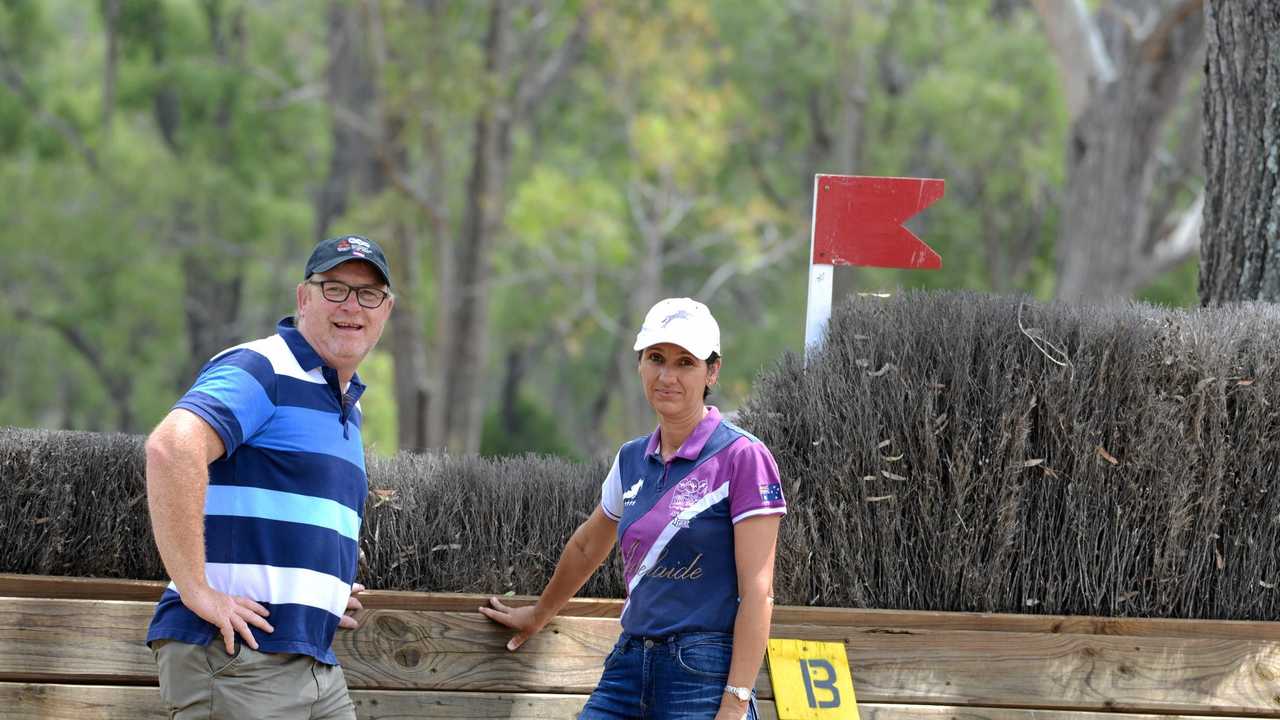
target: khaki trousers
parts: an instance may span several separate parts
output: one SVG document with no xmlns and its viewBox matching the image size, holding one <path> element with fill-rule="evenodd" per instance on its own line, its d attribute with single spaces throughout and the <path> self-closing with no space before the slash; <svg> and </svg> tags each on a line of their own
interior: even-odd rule
<svg viewBox="0 0 1280 720">
<path fill-rule="evenodd" d="M 257 652 L 237 641 L 235 655 L 227 655 L 222 639 L 218 637 L 206 646 L 162 640 L 151 643 L 158 665 L 161 696 L 173 720 L 355 720 L 356 715 L 341 668 L 321 663 L 307 655 Z"/>
</svg>

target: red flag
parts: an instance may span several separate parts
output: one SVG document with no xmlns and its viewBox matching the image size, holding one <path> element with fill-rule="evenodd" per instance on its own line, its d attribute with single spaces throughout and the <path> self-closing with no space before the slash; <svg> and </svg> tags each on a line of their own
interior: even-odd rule
<svg viewBox="0 0 1280 720">
<path fill-rule="evenodd" d="M 900 178 L 830 175 L 817 175 L 812 260 L 813 264 L 852 265 L 914 269 L 940 269 L 942 260 L 937 253 L 901 224 L 944 196 L 944 181 L 940 179 Z"/>
</svg>

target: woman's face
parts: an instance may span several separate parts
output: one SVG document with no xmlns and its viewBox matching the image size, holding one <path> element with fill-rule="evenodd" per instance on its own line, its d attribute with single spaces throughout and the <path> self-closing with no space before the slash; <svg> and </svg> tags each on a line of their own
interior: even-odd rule
<svg viewBox="0 0 1280 720">
<path fill-rule="evenodd" d="M 640 354 L 639 371 L 646 398 L 655 411 L 663 417 L 682 418 L 699 411 L 703 405 L 704 389 L 716 383 L 720 366 L 719 360 L 709 366 L 704 360 L 696 357 L 680 346 L 668 343 L 646 347 Z"/>
</svg>

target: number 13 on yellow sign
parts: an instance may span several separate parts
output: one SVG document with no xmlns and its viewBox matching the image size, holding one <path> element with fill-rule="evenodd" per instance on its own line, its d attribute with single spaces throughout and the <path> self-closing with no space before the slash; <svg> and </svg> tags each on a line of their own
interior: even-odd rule
<svg viewBox="0 0 1280 720">
<path fill-rule="evenodd" d="M 844 645 L 840 643 L 779 639 L 770 639 L 768 645 L 768 658 L 771 678 L 779 720 L 860 720 Z"/>
</svg>

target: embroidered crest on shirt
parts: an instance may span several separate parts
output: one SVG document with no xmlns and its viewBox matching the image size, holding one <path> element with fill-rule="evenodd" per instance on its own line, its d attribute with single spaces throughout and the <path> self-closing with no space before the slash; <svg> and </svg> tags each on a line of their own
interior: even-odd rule
<svg viewBox="0 0 1280 720">
<path fill-rule="evenodd" d="M 782 489 L 780 484 L 775 483 L 758 485 L 759 494 L 762 501 L 767 502 L 776 502 L 782 500 Z"/>
<path fill-rule="evenodd" d="M 708 494 L 708 480 L 690 476 L 679 482 L 675 488 L 669 508 L 673 526 L 686 529 L 689 525 L 689 519 L 679 518 L 680 513 L 696 503 Z"/>
</svg>

